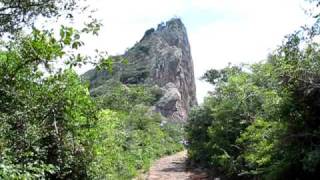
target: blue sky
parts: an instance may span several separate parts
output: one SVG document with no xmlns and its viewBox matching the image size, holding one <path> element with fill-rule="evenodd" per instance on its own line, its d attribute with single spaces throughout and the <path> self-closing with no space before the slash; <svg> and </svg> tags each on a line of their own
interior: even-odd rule
<svg viewBox="0 0 320 180">
<path fill-rule="evenodd" d="M 86 51 L 90 51 L 96 48 L 107 50 L 109 54 L 113 55 L 120 54 L 140 40 L 146 30 L 152 27 L 156 27 L 160 23 L 176 16 L 181 18 L 185 25 L 188 32 L 195 69 L 195 74 L 197 81 L 197 97 L 201 103 L 208 90 L 212 90 L 213 87 L 206 83 L 198 80 L 205 71 L 212 68 L 222 68 L 230 62 L 234 64 L 238 64 L 242 62 L 249 63 L 257 62 L 262 60 L 282 42 L 284 36 L 299 28 L 303 24 L 311 22 L 310 18 L 304 14 L 304 10 L 307 6 L 304 0 L 89 0 L 88 3 L 93 7 L 97 8 L 96 16 L 101 19 L 104 25 L 98 38 L 89 38 Z M 79 70 L 85 72 L 89 67 Z"/>
</svg>

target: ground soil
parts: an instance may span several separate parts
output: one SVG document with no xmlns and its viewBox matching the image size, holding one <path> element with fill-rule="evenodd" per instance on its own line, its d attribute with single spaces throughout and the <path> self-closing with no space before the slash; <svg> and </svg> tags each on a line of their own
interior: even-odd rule
<svg viewBox="0 0 320 180">
<path fill-rule="evenodd" d="M 186 164 L 187 158 L 187 151 L 183 151 L 176 154 L 169 156 L 164 157 L 155 162 L 148 173 L 142 178 L 140 179 L 153 180 L 209 180 L 209 179 L 206 173 L 199 170 L 187 168 Z"/>
</svg>

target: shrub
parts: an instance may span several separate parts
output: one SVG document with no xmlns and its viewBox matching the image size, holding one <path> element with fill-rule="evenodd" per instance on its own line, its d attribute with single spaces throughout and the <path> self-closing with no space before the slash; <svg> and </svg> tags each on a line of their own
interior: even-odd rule
<svg viewBox="0 0 320 180">
<path fill-rule="evenodd" d="M 99 119 L 96 127 L 91 132 L 91 136 L 94 140 L 94 159 L 90 166 L 90 177 L 93 179 L 131 179 L 141 172 L 147 170 L 154 160 L 164 155 L 176 152 L 182 149 L 183 147 L 178 137 L 174 138 L 172 137 L 180 132 L 173 128 L 161 128 L 160 119 L 155 115 L 147 115 L 147 108 L 142 106 L 138 106 L 128 113 L 119 112 L 108 110 L 104 110 L 99 113 Z"/>
</svg>

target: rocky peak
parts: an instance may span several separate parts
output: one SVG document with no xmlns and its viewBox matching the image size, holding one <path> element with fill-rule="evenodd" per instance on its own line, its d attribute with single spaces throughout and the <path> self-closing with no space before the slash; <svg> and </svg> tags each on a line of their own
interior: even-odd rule
<svg viewBox="0 0 320 180">
<path fill-rule="evenodd" d="M 123 67 L 116 73 L 119 80 L 125 84 L 147 84 L 159 86 L 164 92 L 162 98 L 154 106 L 154 110 L 161 113 L 163 116 L 172 121 L 186 121 L 188 113 L 191 107 L 197 105 L 196 96 L 196 92 L 193 63 L 186 29 L 182 22 L 179 18 L 174 18 L 164 23 L 158 25 L 157 29 L 152 28 L 146 31 L 142 39 L 125 53 L 123 56 L 128 59 L 129 65 Z M 94 70 L 86 73 L 92 75 L 88 78 L 93 86 L 97 80 L 113 78 L 105 72 L 98 72 Z"/>
<path fill-rule="evenodd" d="M 157 28 L 156 30 L 152 28 L 146 31 L 143 37 L 140 41 L 140 43 L 143 43 L 143 41 L 146 41 L 150 39 L 155 37 L 153 36 L 160 37 L 164 40 L 171 46 L 175 46 L 181 48 L 190 49 L 188 39 L 187 32 L 185 27 L 180 18 L 174 18 L 164 23 L 160 23 Z"/>
</svg>

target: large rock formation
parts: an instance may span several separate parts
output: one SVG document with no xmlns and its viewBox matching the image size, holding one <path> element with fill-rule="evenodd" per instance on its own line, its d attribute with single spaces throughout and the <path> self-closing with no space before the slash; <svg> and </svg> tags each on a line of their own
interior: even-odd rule
<svg viewBox="0 0 320 180">
<path fill-rule="evenodd" d="M 91 87 L 96 87 L 102 84 L 106 80 L 112 77 L 118 79 L 125 84 L 149 84 L 158 86 L 163 90 L 163 95 L 153 108 L 155 111 L 159 112 L 165 117 L 172 121 L 186 121 L 188 113 L 191 107 L 197 104 L 196 96 L 196 92 L 193 63 L 186 29 L 180 19 L 174 18 L 167 22 L 158 25 L 157 29 L 148 29 L 142 39 L 137 43 L 122 56 L 128 60 L 128 65 L 122 65 L 117 67 L 114 74 L 112 75 L 105 71 L 99 72 L 95 70 L 88 71 L 85 75 L 90 81 Z"/>
</svg>

